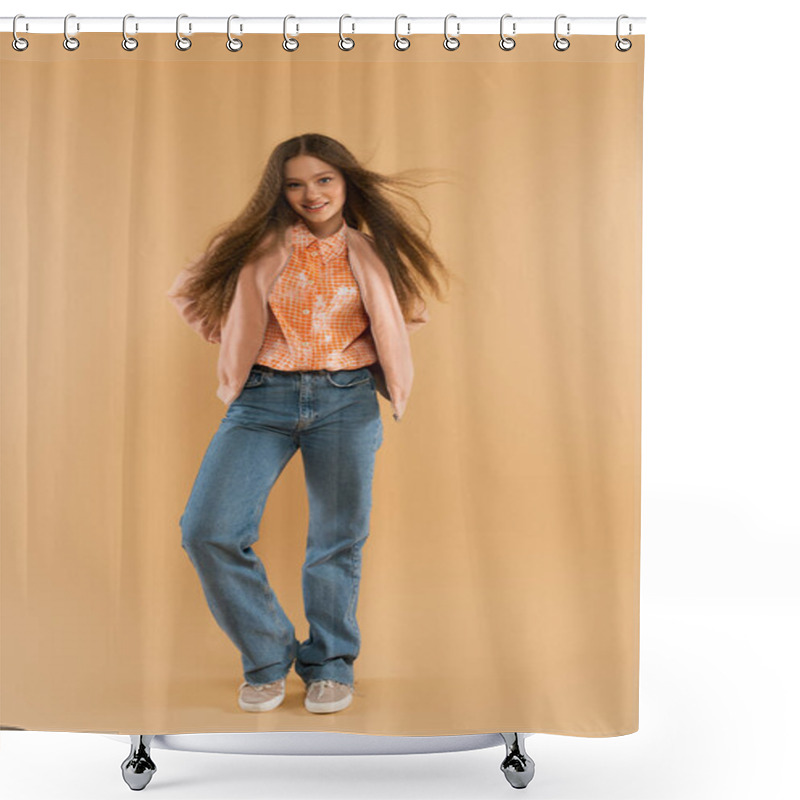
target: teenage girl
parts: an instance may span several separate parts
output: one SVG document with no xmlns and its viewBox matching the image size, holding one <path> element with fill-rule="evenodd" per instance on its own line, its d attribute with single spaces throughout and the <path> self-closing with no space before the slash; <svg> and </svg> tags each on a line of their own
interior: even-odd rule
<svg viewBox="0 0 800 800">
<path fill-rule="evenodd" d="M 361 646 L 356 617 L 362 550 L 368 535 L 375 455 L 384 438 L 377 392 L 391 401 L 396 421 L 403 414 L 413 374 L 407 333 L 428 320 L 420 283 L 442 298 L 437 276 L 450 279 L 442 261 L 386 193 L 412 181 L 368 171 L 339 141 L 320 134 L 304 134 L 278 144 L 245 211 L 210 242 L 202 257 L 182 273 L 168 294 L 183 316 L 208 341 L 220 343 L 219 395 L 229 407 L 206 451 L 181 520 L 182 545 L 197 571 L 213 617 L 241 652 L 245 681 L 238 688 L 238 706 L 247 711 L 265 711 L 279 707 L 285 696 L 285 679 L 293 665 L 306 686 L 305 709 L 318 713 L 335 712 L 351 705 L 354 687 L 353 665 Z M 309 637 L 301 643 L 271 588 L 262 562 L 252 548 L 271 487 L 298 448 L 302 454 L 309 504 L 309 525 L 302 583 Z"/>
</svg>

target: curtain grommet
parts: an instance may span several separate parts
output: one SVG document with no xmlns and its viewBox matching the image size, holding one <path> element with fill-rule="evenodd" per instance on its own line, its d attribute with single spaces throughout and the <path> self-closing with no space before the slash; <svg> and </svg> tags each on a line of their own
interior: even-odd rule
<svg viewBox="0 0 800 800">
<path fill-rule="evenodd" d="M 25 51 L 29 45 L 29 41 L 24 38 L 18 36 L 16 30 L 17 20 L 20 18 L 26 18 L 21 13 L 14 16 L 12 23 L 12 48 L 19 52 Z"/>
<path fill-rule="evenodd" d="M 395 31 L 394 29 L 395 37 L 394 46 L 397 51 L 405 51 L 409 49 L 411 45 L 411 39 L 399 36 L 398 27 L 400 18 L 408 19 L 406 14 L 400 14 L 395 17 Z M 410 23 L 408 23 L 408 28 L 407 35 L 410 35 Z"/>
<path fill-rule="evenodd" d="M 620 33 L 620 21 L 623 19 L 629 19 L 628 15 L 618 15 L 616 22 L 616 39 L 615 46 L 618 51 L 623 52 L 628 52 L 632 47 L 632 41 L 626 38 L 621 38 Z M 630 23 L 628 25 L 628 34 L 630 35 L 632 29 Z"/>
<path fill-rule="evenodd" d="M 555 38 L 553 45 L 556 50 L 560 52 L 564 52 L 569 48 L 570 44 L 569 39 L 559 36 L 558 29 L 558 21 L 562 18 L 567 18 L 566 14 L 560 14 L 555 17 L 554 24 L 554 30 Z M 570 36 L 570 24 L 568 20 L 567 25 L 566 36 Z"/>
<path fill-rule="evenodd" d="M 457 18 L 456 14 L 447 14 L 444 20 L 444 38 L 443 45 L 446 50 L 451 51 L 457 50 L 460 45 L 460 41 L 458 38 L 460 28 L 460 24 L 457 20 L 456 27 L 456 36 L 449 36 L 447 29 L 448 22 L 450 18 Z"/>
<path fill-rule="evenodd" d="M 338 45 L 341 50 L 346 51 L 351 51 L 355 46 L 355 41 L 353 38 L 345 37 L 342 30 L 343 24 L 343 20 L 346 18 L 354 19 L 350 14 L 342 14 L 339 19 L 339 40 Z M 351 33 L 355 31 L 355 26 L 354 22 Z"/>
<path fill-rule="evenodd" d="M 512 36 L 505 36 L 503 28 L 505 19 L 513 16 L 512 14 L 506 13 L 500 19 L 500 36 L 499 47 L 505 51 L 511 51 L 516 45 L 516 41 L 511 37 L 516 33 L 515 22 L 512 21 Z"/>
<path fill-rule="evenodd" d="M 176 40 L 175 44 L 176 48 L 182 51 L 186 51 L 191 47 L 192 43 L 191 39 L 182 35 L 180 31 L 180 19 L 188 17 L 188 14 L 182 13 L 177 16 L 176 21 Z M 191 23 L 189 23 L 189 31 L 191 34 Z"/>
<path fill-rule="evenodd" d="M 232 14 L 227 18 L 227 35 L 226 48 L 231 52 L 239 52 L 243 47 L 243 43 L 242 39 L 233 37 L 231 33 L 231 23 L 233 19 L 240 19 L 239 15 Z M 240 27 L 240 33 L 241 31 L 241 25 Z"/>
<path fill-rule="evenodd" d="M 287 23 L 289 19 L 296 19 L 295 15 L 287 15 L 284 17 L 283 32 L 284 40 L 282 44 L 285 51 L 290 52 L 296 51 L 300 47 L 299 39 L 288 35 L 287 30 Z M 296 23 L 296 33 L 299 33 L 299 24 Z"/>
<path fill-rule="evenodd" d="M 67 51 L 76 51 L 80 45 L 79 39 L 69 35 L 67 30 L 68 26 L 68 19 L 76 17 L 75 13 L 68 13 L 64 19 L 64 37 L 63 46 Z M 76 23 L 76 31 L 80 31 L 79 23 Z"/>
<path fill-rule="evenodd" d="M 121 47 L 128 52 L 136 50 L 139 44 L 138 40 L 134 37 L 128 36 L 126 30 L 126 26 L 128 18 L 135 18 L 133 14 L 127 14 L 123 17 L 122 24 L 122 37 Z M 138 31 L 138 24 L 134 24 L 137 31 Z"/>
</svg>

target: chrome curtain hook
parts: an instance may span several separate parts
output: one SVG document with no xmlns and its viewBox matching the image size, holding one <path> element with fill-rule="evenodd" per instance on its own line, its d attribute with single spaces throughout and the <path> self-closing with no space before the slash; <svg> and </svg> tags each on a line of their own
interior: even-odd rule
<svg viewBox="0 0 800 800">
<path fill-rule="evenodd" d="M 560 51 L 564 51 L 568 49 L 570 45 L 569 40 L 558 35 L 558 21 L 562 18 L 567 18 L 566 14 L 560 14 L 555 17 L 554 28 L 555 39 L 553 44 L 556 50 Z M 570 24 L 568 21 L 566 35 L 569 36 L 570 32 Z"/>
<path fill-rule="evenodd" d="M 64 21 L 64 36 L 63 47 L 70 51 L 74 51 L 79 47 L 80 43 L 77 38 L 69 36 L 67 28 L 68 26 L 68 19 L 77 17 L 73 12 L 65 16 Z M 76 31 L 80 31 L 79 23 L 76 23 Z"/>
<path fill-rule="evenodd" d="M 29 44 L 28 40 L 25 39 L 18 36 L 16 30 L 17 20 L 20 18 L 26 18 L 21 13 L 14 16 L 12 23 L 12 47 L 17 51 L 22 51 L 26 50 Z M 26 24 L 26 30 L 27 28 L 27 22 Z"/>
<path fill-rule="evenodd" d="M 121 45 L 124 50 L 131 51 L 135 50 L 138 46 L 139 42 L 135 37 L 128 36 L 126 32 L 126 23 L 129 18 L 134 18 L 134 14 L 127 14 L 123 17 L 122 24 L 122 35 L 123 37 Z M 138 32 L 138 22 L 135 27 Z"/>
<path fill-rule="evenodd" d="M 620 21 L 623 19 L 629 19 L 628 15 L 618 15 L 616 22 L 616 35 L 617 41 L 615 42 L 615 46 L 618 51 L 625 52 L 629 51 L 632 47 L 632 43 L 630 39 L 620 37 Z M 630 23 L 628 23 L 628 34 L 630 35 L 632 29 Z"/>
<path fill-rule="evenodd" d="M 513 16 L 512 14 L 506 13 L 500 19 L 500 40 L 499 45 L 501 49 L 506 51 L 511 50 L 515 47 L 516 42 L 513 38 L 504 34 L 504 23 L 505 19 Z M 512 35 L 516 33 L 515 22 L 512 21 Z"/>
<path fill-rule="evenodd" d="M 188 14 L 182 13 L 177 16 L 176 21 L 176 40 L 175 45 L 177 49 L 184 51 L 188 50 L 192 44 L 191 39 L 183 36 L 180 31 L 180 22 L 182 18 L 187 18 Z M 189 23 L 189 31 L 191 34 L 191 23 Z"/>
<path fill-rule="evenodd" d="M 444 38 L 443 45 L 447 50 L 452 51 L 456 50 L 460 45 L 460 40 L 457 38 L 460 32 L 460 24 L 457 20 L 456 27 L 456 37 L 451 37 L 448 33 L 447 26 L 450 18 L 457 18 L 456 14 L 452 13 L 447 15 L 444 20 Z"/>
<path fill-rule="evenodd" d="M 354 19 L 350 14 L 342 14 L 339 19 L 339 39 L 338 46 L 343 50 L 347 51 L 351 50 L 355 47 L 355 43 L 354 39 L 348 37 L 344 37 L 342 30 L 343 25 L 343 21 L 345 18 Z M 355 32 L 355 23 L 353 23 L 351 32 Z"/>
<path fill-rule="evenodd" d="M 282 44 L 284 50 L 292 52 L 298 49 L 300 44 L 298 39 L 288 35 L 287 30 L 287 21 L 290 19 L 296 19 L 295 15 L 287 15 L 284 17 L 283 30 L 284 40 Z M 299 33 L 299 24 L 296 23 L 296 33 Z"/>
<path fill-rule="evenodd" d="M 231 52 L 237 52 L 243 48 L 243 40 L 233 37 L 231 33 L 231 21 L 234 19 L 239 19 L 240 17 L 234 14 L 229 16 L 227 20 L 227 36 L 226 47 Z"/>
<path fill-rule="evenodd" d="M 399 36 L 398 27 L 400 18 L 408 19 L 407 15 L 403 14 L 400 14 L 395 17 L 395 23 L 394 30 L 395 36 L 394 47 L 398 50 L 403 51 L 408 49 L 411 45 L 410 39 Z M 406 34 L 410 35 L 410 23 L 407 23 L 408 30 Z"/>
</svg>

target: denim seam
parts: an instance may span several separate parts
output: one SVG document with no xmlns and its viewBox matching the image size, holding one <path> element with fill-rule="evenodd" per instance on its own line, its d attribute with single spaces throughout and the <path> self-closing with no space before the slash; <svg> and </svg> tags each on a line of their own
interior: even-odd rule
<svg viewBox="0 0 800 800">
<path fill-rule="evenodd" d="M 348 610 L 347 615 L 355 626 L 356 622 L 355 608 L 356 604 L 355 599 L 358 586 L 358 577 L 356 574 L 356 552 L 358 545 L 358 540 L 355 539 L 351 548 L 351 574 L 352 578 L 351 597 Z"/>
<path fill-rule="evenodd" d="M 329 384 L 337 388 L 342 389 L 352 388 L 358 386 L 364 385 L 370 381 L 369 377 L 347 384 L 339 384 L 333 381 L 330 375 L 326 375 L 327 380 Z"/>
</svg>

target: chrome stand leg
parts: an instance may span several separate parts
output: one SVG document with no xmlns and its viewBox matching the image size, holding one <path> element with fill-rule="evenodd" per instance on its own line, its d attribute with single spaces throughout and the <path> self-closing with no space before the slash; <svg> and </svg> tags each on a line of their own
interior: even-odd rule
<svg viewBox="0 0 800 800">
<path fill-rule="evenodd" d="M 150 744 L 154 735 L 130 735 L 131 743 L 131 749 L 128 756 L 121 766 L 123 778 L 130 788 L 134 790 L 143 790 L 148 784 L 157 768 L 150 756 Z"/>
<path fill-rule="evenodd" d="M 521 789 L 526 787 L 534 776 L 535 764 L 525 751 L 524 738 L 520 733 L 501 733 L 506 746 L 506 756 L 500 767 L 509 783 L 512 787 Z"/>
</svg>

